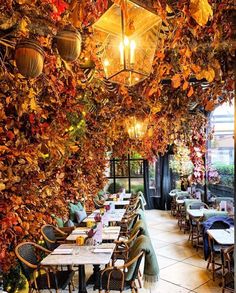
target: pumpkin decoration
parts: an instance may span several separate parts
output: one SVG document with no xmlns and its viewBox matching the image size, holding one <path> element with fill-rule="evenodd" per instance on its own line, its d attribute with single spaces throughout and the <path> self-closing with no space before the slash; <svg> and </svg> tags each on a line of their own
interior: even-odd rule
<svg viewBox="0 0 236 293">
<path fill-rule="evenodd" d="M 43 49 L 38 43 L 37 41 L 29 39 L 28 39 L 20 41 L 16 46 L 15 51 L 15 57 L 16 65 L 20 73 L 24 76 L 30 78 L 34 78 L 38 76 L 42 73 L 43 70 L 44 60 L 45 55 Z"/>
<path fill-rule="evenodd" d="M 80 33 L 77 31 L 70 30 L 66 29 L 64 29 L 57 34 L 56 38 L 57 48 L 60 55 L 62 59 L 69 62 L 74 61 L 78 58 L 81 52 L 81 47 L 82 39 Z"/>
</svg>

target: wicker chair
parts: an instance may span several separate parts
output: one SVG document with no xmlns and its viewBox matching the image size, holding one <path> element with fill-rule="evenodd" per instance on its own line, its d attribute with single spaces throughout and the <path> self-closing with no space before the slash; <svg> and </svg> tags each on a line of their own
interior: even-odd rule
<svg viewBox="0 0 236 293">
<path fill-rule="evenodd" d="M 41 232 L 43 237 L 45 241 L 46 246 L 51 252 L 61 244 L 63 243 L 68 234 L 64 232 L 58 228 L 52 225 L 48 224 L 41 226 Z"/>
<path fill-rule="evenodd" d="M 235 292 L 234 289 L 234 245 L 231 246 L 222 250 L 223 266 L 223 272 L 222 277 L 223 281 L 222 284 L 222 293 L 225 293 L 225 291 L 234 293 Z"/>
<path fill-rule="evenodd" d="M 128 237 L 129 235 L 130 230 L 134 225 L 138 219 L 139 217 L 139 216 L 135 211 L 125 215 L 122 220 L 123 221 L 119 222 L 119 226 L 121 227 L 120 234 L 122 236 Z"/>
<path fill-rule="evenodd" d="M 222 262 L 216 262 L 216 256 L 221 254 L 221 250 L 225 247 L 217 243 L 208 235 L 208 240 L 210 251 L 210 257 L 208 258 L 207 269 L 209 269 L 210 264 L 212 268 L 212 270 L 213 282 L 215 279 L 215 275 L 218 270 L 222 269 Z M 215 221 L 210 228 L 211 229 L 227 229 L 230 227 L 227 223 L 220 221 Z"/>
<path fill-rule="evenodd" d="M 123 266 L 114 266 L 108 267 L 101 271 L 100 276 L 99 292 L 101 293 L 104 289 L 106 293 L 107 293 L 111 291 L 112 290 L 116 290 L 122 292 L 123 292 L 123 290 L 131 289 L 131 292 L 138 292 L 138 290 L 136 286 L 135 281 L 138 277 L 139 273 L 139 269 L 142 258 L 144 254 L 143 250 L 136 256 L 131 260 L 129 262 L 125 262 Z M 125 280 L 125 273 L 133 263 L 136 263 L 134 272 L 130 280 Z"/>
<path fill-rule="evenodd" d="M 112 258 L 112 262 L 114 266 L 115 261 L 119 259 L 121 259 L 125 261 L 127 261 L 129 255 L 129 251 L 131 246 L 134 241 L 138 236 L 140 232 L 139 229 L 136 233 L 129 238 L 125 239 L 117 240 L 114 242 L 116 245 L 116 247 L 113 253 Z"/>
<path fill-rule="evenodd" d="M 201 244 L 200 245 L 200 241 L 203 237 L 201 224 L 203 220 L 203 217 L 200 217 L 196 219 L 194 219 L 191 217 L 189 217 L 190 230 L 189 237 L 189 241 L 190 239 L 193 246 L 195 241 L 197 243 L 195 244 L 197 251 L 199 247 L 203 247 L 203 243 Z M 208 205 L 203 202 L 194 202 L 190 204 L 189 203 L 188 209 L 209 209 Z"/>
<path fill-rule="evenodd" d="M 64 290 L 69 285 L 69 292 L 71 293 L 71 282 L 75 271 L 68 270 L 61 271 L 51 267 L 45 267 L 40 265 L 40 261 L 45 254 L 52 253 L 48 250 L 39 245 L 32 242 L 25 242 L 20 244 L 15 248 L 15 252 L 18 259 L 19 259 L 22 271 L 28 281 L 29 285 L 29 292 L 35 291 L 39 292 L 46 289 L 50 290 L 52 289 L 56 290 L 57 293 L 59 289 Z"/>
<path fill-rule="evenodd" d="M 180 205 L 182 204 L 177 204 L 177 211 L 176 215 L 178 220 L 178 225 L 180 229 L 180 230 L 184 229 L 185 232 L 186 222 L 186 211 L 185 206 L 184 204 Z M 181 200 L 190 199 L 191 197 L 191 196 L 186 194 L 181 194 L 176 197 L 176 202 L 177 200 Z"/>
</svg>

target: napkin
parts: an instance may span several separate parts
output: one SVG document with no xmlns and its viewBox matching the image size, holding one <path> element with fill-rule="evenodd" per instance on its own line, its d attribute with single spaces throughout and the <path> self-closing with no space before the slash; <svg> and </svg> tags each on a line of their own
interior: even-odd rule
<svg viewBox="0 0 236 293">
<path fill-rule="evenodd" d="M 95 253 L 112 253 L 113 251 L 113 249 L 107 248 L 97 248 L 92 251 Z"/>
<path fill-rule="evenodd" d="M 86 235 L 87 234 L 86 231 L 82 230 L 76 230 L 76 229 L 72 231 L 72 234 L 75 234 L 73 235 L 77 234 L 82 235 Z"/>
<path fill-rule="evenodd" d="M 51 254 L 56 255 L 72 255 L 73 253 L 73 249 L 69 249 L 57 248 L 59 249 L 55 249 Z"/>
</svg>

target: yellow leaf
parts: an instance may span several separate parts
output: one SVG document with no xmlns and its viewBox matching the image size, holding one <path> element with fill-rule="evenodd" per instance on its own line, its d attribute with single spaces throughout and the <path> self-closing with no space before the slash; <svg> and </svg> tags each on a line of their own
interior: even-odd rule
<svg viewBox="0 0 236 293">
<path fill-rule="evenodd" d="M 208 82 L 212 82 L 214 80 L 215 76 L 215 72 L 213 68 L 212 67 L 208 67 L 207 71 L 206 69 L 205 72 L 205 77 Z"/>
<path fill-rule="evenodd" d="M 213 12 L 211 7 L 207 0 L 190 0 L 190 13 L 191 15 L 200 26 L 205 26 L 209 19 L 209 18 L 213 16 Z"/>
<path fill-rule="evenodd" d="M 0 191 L 4 190 L 6 187 L 4 183 L 0 182 Z"/>
</svg>

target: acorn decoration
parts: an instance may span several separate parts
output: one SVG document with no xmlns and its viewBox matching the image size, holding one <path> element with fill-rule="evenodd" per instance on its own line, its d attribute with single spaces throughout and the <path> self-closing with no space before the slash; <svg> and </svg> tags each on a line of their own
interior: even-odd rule
<svg viewBox="0 0 236 293">
<path fill-rule="evenodd" d="M 42 73 L 43 69 L 45 55 L 43 49 L 39 44 L 37 41 L 30 39 L 20 41 L 16 46 L 15 51 L 15 57 L 16 65 L 19 71 L 24 77 L 33 78 L 37 77 Z"/>
<path fill-rule="evenodd" d="M 81 51 L 81 47 L 82 39 L 81 34 L 77 31 L 68 29 L 64 29 L 60 31 L 59 31 L 56 37 L 56 42 L 58 51 L 62 59 L 69 62 L 75 61 L 80 55 Z"/>
</svg>

